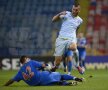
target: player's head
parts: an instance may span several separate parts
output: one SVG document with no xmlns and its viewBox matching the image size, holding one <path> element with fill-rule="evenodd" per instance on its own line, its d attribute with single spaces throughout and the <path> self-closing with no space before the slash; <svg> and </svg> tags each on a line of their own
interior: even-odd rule
<svg viewBox="0 0 108 90">
<path fill-rule="evenodd" d="M 79 3 L 75 3 L 72 7 L 72 15 L 76 17 L 80 11 L 80 7 Z"/>
<path fill-rule="evenodd" d="M 78 38 L 82 38 L 83 37 L 83 33 L 78 33 Z"/>
<path fill-rule="evenodd" d="M 21 64 L 23 64 L 27 61 L 28 57 L 26 56 L 21 56 L 20 61 Z"/>
</svg>

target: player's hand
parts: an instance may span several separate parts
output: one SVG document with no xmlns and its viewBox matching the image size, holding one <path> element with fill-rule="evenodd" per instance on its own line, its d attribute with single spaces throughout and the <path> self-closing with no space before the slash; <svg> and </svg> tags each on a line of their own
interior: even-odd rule
<svg viewBox="0 0 108 90">
<path fill-rule="evenodd" d="M 59 13 L 52 18 L 52 22 L 54 22 L 58 21 L 66 15 L 66 11 L 62 11 L 64 12 Z"/>
</svg>

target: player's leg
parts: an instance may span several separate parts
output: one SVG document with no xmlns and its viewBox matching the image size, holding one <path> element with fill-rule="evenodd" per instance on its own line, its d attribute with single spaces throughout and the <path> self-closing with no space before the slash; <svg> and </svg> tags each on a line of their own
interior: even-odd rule
<svg viewBox="0 0 108 90">
<path fill-rule="evenodd" d="M 62 56 L 55 56 L 54 66 L 55 65 L 58 69 L 59 64 L 60 65 L 62 58 Z"/>
<path fill-rule="evenodd" d="M 55 51 L 54 55 L 55 57 L 54 66 L 51 71 L 55 71 L 58 67 L 60 65 L 62 58 L 63 53 L 64 55 L 65 47 L 65 41 L 62 39 L 57 38 L 55 47 Z"/>
<path fill-rule="evenodd" d="M 64 75 L 61 75 L 61 80 L 74 80 L 79 82 L 83 82 L 84 79 L 83 78 L 79 78 L 71 75 L 66 74 L 62 74 Z"/>
<path fill-rule="evenodd" d="M 55 72 L 56 70 L 59 66 L 61 62 L 62 58 L 62 56 L 55 56 L 55 58 L 54 65 L 50 71 Z"/>
<path fill-rule="evenodd" d="M 63 62 L 64 72 L 67 72 L 67 59 L 65 55 L 64 55 L 62 59 Z"/>
<path fill-rule="evenodd" d="M 64 72 L 68 72 L 69 76 L 71 74 L 72 68 L 72 58 L 73 54 L 72 50 L 66 50 L 64 56 L 63 55 L 63 60 Z"/>
<path fill-rule="evenodd" d="M 79 52 L 79 66 L 82 67 L 82 62 L 81 57 L 82 55 L 81 54 L 83 53 Z"/>
<path fill-rule="evenodd" d="M 79 62 L 78 62 L 74 61 L 77 63 L 76 66 L 76 67 L 80 74 L 84 74 L 84 70 L 85 71 L 82 67 L 82 64 L 81 53 L 79 53 Z M 79 66 L 78 64 L 79 63 Z"/>
<path fill-rule="evenodd" d="M 67 59 L 67 70 L 69 75 L 71 75 L 72 69 L 72 56 L 68 56 Z"/>
<path fill-rule="evenodd" d="M 72 71 L 72 62 L 73 52 L 70 50 L 68 50 L 67 55 L 67 64 L 68 74 L 70 75 Z"/>
<path fill-rule="evenodd" d="M 86 52 L 87 51 L 83 51 L 81 55 L 81 66 L 84 70 L 85 72 L 85 67 L 86 69 L 85 64 Z"/>
<path fill-rule="evenodd" d="M 73 51 L 73 54 L 75 58 L 76 64 L 76 66 L 79 66 L 79 51 L 77 49 L 77 44 L 73 42 L 74 43 L 70 43 L 69 45 L 69 49 Z"/>
<path fill-rule="evenodd" d="M 77 44 L 74 42 L 69 44 L 69 49 L 73 51 L 73 55 L 75 59 L 76 65 L 75 65 L 80 74 L 83 74 L 84 72 L 80 66 L 79 65 L 79 52 L 77 48 Z"/>
<path fill-rule="evenodd" d="M 77 78 L 66 74 L 62 75 L 58 72 L 51 72 L 53 73 L 49 73 L 49 76 L 48 74 L 46 75 L 46 74 L 44 75 L 46 76 L 48 77 L 46 77 L 45 78 L 43 74 L 43 80 L 44 79 L 46 79 L 42 81 L 44 82 L 41 82 L 45 84 L 44 85 L 64 85 L 62 86 L 71 85 L 76 85 L 78 83 L 68 82 L 66 81 L 69 80 L 75 80 L 78 81 Z M 46 73 L 47 73 L 47 72 L 46 71 Z M 74 79 L 74 78 L 75 78 L 76 79 Z M 47 81 L 46 82 L 46 80 L 47 80 Z M 43 85 L 43 84 L 42 84 L 42 85 Z"/>
<path fill-rule="evenodd" d="M 65 81 L 59 81 L 61 82 L 57 82 L 59 83 L 55 85 L 66 86 L 76 86 L 78 83 L 75 81 L 71 82 Z"/>
</svg>

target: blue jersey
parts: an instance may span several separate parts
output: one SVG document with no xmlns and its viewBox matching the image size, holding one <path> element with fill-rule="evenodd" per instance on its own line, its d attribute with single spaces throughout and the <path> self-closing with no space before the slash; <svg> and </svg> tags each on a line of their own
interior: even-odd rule
<svg viewBox="0 0 108 90">
<path fill-rule="evenodd" d="M 86 44 L 86 39 L 84 38 L 78 38 L 77 41 L 78 47 L 77 47 L 79 51 L 80 52 L 85 51 L 87 50 L 83 47 L 79 47 L 81 46 L 85 46 Z"/>
<path fill-rule="evenodd" d="M 41 63 L 36 61 L 30 60 L 30 61 L 24 64 L 20 69 L 17 74 L 13 79 L 14 81 L 18 81 L 22 80 L 29 85 L 33 86 L 36 85 L 47 85 L 51 83 L 60 81 L 61 77 L 60 73 L 54 72 L 56 73 L 51 73 L 47 71 L 43 71 L 43 72 L 38 70 L 38 68 L 41 68 L 42 66 L 42 64 Z"/>
</svg>

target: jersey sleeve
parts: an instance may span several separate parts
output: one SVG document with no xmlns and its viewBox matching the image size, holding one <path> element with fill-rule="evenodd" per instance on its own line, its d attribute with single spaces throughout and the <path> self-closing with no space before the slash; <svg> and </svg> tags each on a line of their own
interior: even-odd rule
<svg viewBox="0 0 108 90">
<path fill-rule="evenodd" d="M 20 71 L 11 79 L 18 82 L 21 80 L 21 72 Z"/>
<path fill-rule="evenodd" d="M 84 20 L 80 19 L 80 25 L 79 26 L 84 22 L 82 21 Z"/>
<path fill-rule="evenodd" d="M 80 27 L 83 22 L 83 18 L 82 20 L 79 16 L 78 23 L 79 23 L 78 28 Z"/>
</svg>

